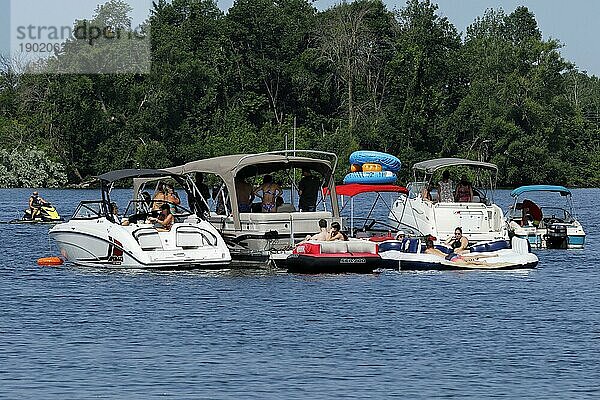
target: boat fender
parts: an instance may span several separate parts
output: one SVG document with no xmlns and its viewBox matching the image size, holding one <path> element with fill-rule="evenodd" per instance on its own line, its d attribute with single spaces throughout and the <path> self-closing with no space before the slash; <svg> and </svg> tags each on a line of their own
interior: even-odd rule
<svg viewBox="0 0 600 400">
<path fill-rule="evenodd" d="M 64 262 L 62 258 L 58 257 L 45 257 L 37 260 L 37 264 L 40 266 L 58 266 L 63 265 Z"/>
</svg>

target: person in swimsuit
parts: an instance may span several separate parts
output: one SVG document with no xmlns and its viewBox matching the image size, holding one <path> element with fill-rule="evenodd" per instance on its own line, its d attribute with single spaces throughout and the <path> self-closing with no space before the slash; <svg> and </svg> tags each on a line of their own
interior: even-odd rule
<svg viewBox="0 0 600 400">
<path fill-rule="evenodd" d="M 339 223 L 337 222 L 332 222 L 331 226 L 331 230 L 327 239 L 327 241 L 348 241 L 348 239 L 347 235 L 340 231 L 341 227 Z"/>
<path fill-rule="evenodd" d="M 454 252 L 458 254 L 465 253 L 463 252 L 468 252 L 467 248 L 469 243 L 468 239 L 462 235 L 462 228 L 458 227 L 455 230 L 455 235 L 447 239 L 445 243 L 451 246 Z"/>
<path fill-rule="evenodd" d="M 494 257 L 497 255 L 487 255 L 469 256 L 465 256 L 453 252 L 449 254 L 447 254 L 440 250 L 435 248 L 433 241 L 429 238 L 426 242 L 426 248 L 424 252 L 427 254 L 435 255 L 443 258 L 449 261 L 454 262 L 458 264 L 469 265 L 488 265 L 485 263 L 475 261 L 478 259 Z"/>
<path fill-rule="evenodd" d="M 238 209 L 240 213 L 247 213 L 251 212 L 251 205 L 254 199 L 253 186 L 244 179 L 240 178 L 236 178 L 235 184 L 236 190 L 236 196 L 238 204 Z"/>
<path fill-rule="evenodd" d="M 168 232 L 172 227 L 174 223 L 174 217 L 171 211 L 169 204 L 163 204 L 159 215 L 157 218 L 153 217 L 148 218 L 149 222 L 157 224 L 157 231 L 162 232 Z"/>
<path fill-rule="evenodd" d="M 472 202 L 473 196 L 473 191 L 471 183 L 467 179 L 466 175 L 462 175 L 461 180 L 456 188 L 455 195 L 455 201 L 460 202 Z"/>
<path fill-rule="evenodd" d="M 156 211 L 160 210 L 164 202 L 168 201 L 168 196 L 166 191 L 166 187 L 165 183 L 161 182 L 159 182 L 155 193 L 152 199 L 153 201 L 152 210 Z"/>
<path fill-rule="evenodd" d="M 453 182 L 450 178 L 450 174 L 448 170 L 445 170 L 442 175 L 442 180 L 438 184 L 438 202 L 454 202 L 453 189 Z"/>
<path fill-rule="evenodd" d="M 256 189 L 253 194 L 260 198 L 261 198 L 261 207 L 263 213 L 269 213 L 276 212 L 276 198 L 282 195 L 283 193 L 282 189 L 277 184 L 273 182 L 273 179 L 271 175 L 265 175 L 263 179 L 263 184 Z"/>
</svg>

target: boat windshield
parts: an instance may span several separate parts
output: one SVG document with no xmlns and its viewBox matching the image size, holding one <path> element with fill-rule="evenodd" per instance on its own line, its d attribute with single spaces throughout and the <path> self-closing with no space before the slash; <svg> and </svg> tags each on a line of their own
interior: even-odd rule
<svg viewBox="0 0 600 400">
<path fill-rule="evenodd" d="M 108 203 L 106 201 L 99 200 L 95 201 L 82 201 L 77 208 L 73 214 L 71 220 L 89 220 L 98 219 L 104 217 L 108 213 L 109 207 Z"/>
</svg>

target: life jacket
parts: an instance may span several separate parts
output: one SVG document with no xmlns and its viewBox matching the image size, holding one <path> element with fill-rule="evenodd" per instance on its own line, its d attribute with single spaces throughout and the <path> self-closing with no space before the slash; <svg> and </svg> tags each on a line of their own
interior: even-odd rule
<svg viewBox="0 0 600 400">
<path fill-rule="evenodd" d="M 42 206 L 42 204 L 38 195 L 33 195 L 29 198 L 32 200 L 31 205 L 32 203 L 32 207 L 34 207 L 38 208 Z"/>
</svg>

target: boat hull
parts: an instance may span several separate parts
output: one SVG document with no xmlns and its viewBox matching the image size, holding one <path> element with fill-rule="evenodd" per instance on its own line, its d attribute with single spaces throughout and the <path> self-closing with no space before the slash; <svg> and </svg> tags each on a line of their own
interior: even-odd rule
<svg viewBox="0 0 600 400">
<path fill-rule="evenodd" d="M 150 269 L 154 270 L 185 269 L 218 269 L 230 267 L 231 256 L 221 237 L 211 244 L 197 242 L 196 246 L 192 234 L 204 232 L 205 228 L 214 229 L 208 225 L 199 227 L 194 224 L 175 224 L 170 232 L 158 232 L 149 225 L 135 225 L 124 227 L 105 220 L 92 221 L 74 221 L 56 226 L 50 230 L 49 234 L 54 240 L 62 256 L 74 264 L 87 267 L 114 269 Z"/>
</svg>

